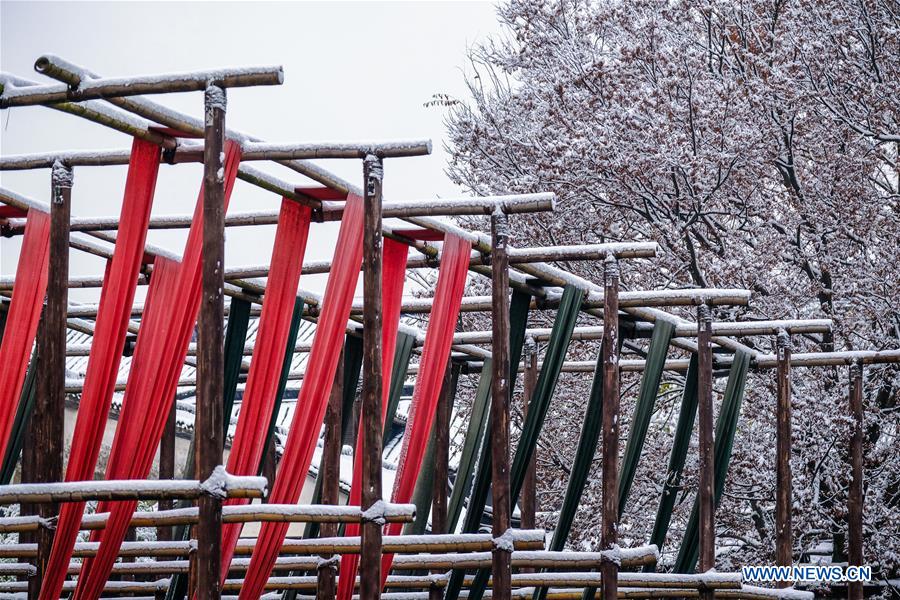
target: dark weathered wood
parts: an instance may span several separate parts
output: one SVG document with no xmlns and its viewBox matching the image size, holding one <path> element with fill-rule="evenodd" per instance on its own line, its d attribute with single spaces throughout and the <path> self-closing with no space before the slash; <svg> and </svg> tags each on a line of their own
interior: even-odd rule
<svg viewBox="0 0 900 600">
<path fill-rule="evenodd" d="M 321 504 L 338 505 L 340 501 L 339 478 L 342 443 L 342 411 L 344 370 L 343 366 L 344 358 L 342 353 L 339 359 L 329 400 L 326 410 L 324 421 L 325 426 L 320 477 L 322 482 L 321 489 Z M 333 600 L 336 596 L 336 564 L 332 561 L 322 561 L 317 570 L 317 600 Z M 320 530 L 321 537 L 333 537 L 338 535 L 339 523 L 322 523 Z M 333 555 L 327 554 L 321 557 L 328 560 Z"/>
<path fill-rule="evenodd" d="M 277 462 L 275 438 L 274 436 L 269 439 L 264 451 L 260 467 L 260 474 L 268 480 L 268 490 L 273 489 L 277 467 Z"/>
<path fill-rule="evenodd" d="M 858 362 L 851 365 L 850 370 L 849 408 L 852 421 L 852 433 L 850 443 L 851 478 L 848 501 L 848 564 L 852 566 L 862 566 L 864 561 L 863 544 L 863 504 L 864 500 L 863 483 L 863 422 L 864 418 L 863 395 L 863 368 Z M 863 582 L 850 582 L 848 586 L 849 600 L 861 600 L 863 596 Z"/>
<path fill-rule="evenodd" d="M 364 160 L 364 205 L 365 209 L 363 275 L 364 285 L 362 399 L 361 412 L 362 448 L 356 450 L 363 452 L 361 507 L 366 510 L 382 499 L 382 355 L 382 219 L 381 214 L 383 167 L 381 159 L 371 155 Z M 380 596 L 382 537 L 381 524 L 374 522 L 363 522 L 361 529 L 360 584 L 359 600 L 377 600 Z"/>
<path fill-rule="evenodd" d="M 492 510 L 493 514 L 492 533 L 495 538 L 502 536 L 511 526 L 510 460 L 509 455 L 510 420 L 510 348 L 509 273 L 508 256 L 509 230 L 508 215 L 496 210 L 491 217 L 492 246 L 491 257 L 492 291 L 492 352 L 493 362 L 492 385 L 492 402 L 490 412 L 490 433 L 492 476 Z M 511 600 L 511 553 L 506 549 L 495 546 L 492 556 L 493 600 Z"/>
<path fill-rule="evenodd" d="M 225 195 L 223 171 L 226 96 L 223 88 L 212 85 L 205 90 L 205 134 L 202 267 L 202 295 L 199 319 L 197 400 L 195 434 L 197 451 L 195 472 L 201 480 L 207 479 L 222 461 L 223 444 L 224 350 L 224 296 L 224 207 Z M 199 522 L 197 528 L 197 600 L 214 600 L 220 597 L 221 530 L 222 526 L 221 500 L 212 496 L 205 496 L 199 499 Z"/>
<path fill-rule="evenodd" d="M 776 351 L 778 363 L 776 376 L 777 380 L 776 435 L 776 564 L 782 566 L 792 566 L 792 542 L 791 519 L 792 495 L 791 448 L 791 370 L 790 363 L 792 349 L 790 335 L 784 330 L 780 330 L 776 340 Z M 778 582 L 778 587 L 789 587 L 790 581 Z"/>
<path fill-rule="evenodd" d="M 35 447 L 34 464 L 35 483 L 62 482 L 63 470 L 65 395 L 65 374 L 69 255 L 69 230 L 73 171 L 57 162 L 53 167 L 51 178 L 50 230 L 47 297 L 37 341 L 39 346 L 38 361 L 39 374 L 35 411 L 32 418 L 33 436 L 32 440 Z M 37 532 L 38 554 L 37 562 L 38 574 L 30 583 L 31 590 L 37 595 L 52 546 L 54 530 L 42 528 Z M 50 518 L 58 514 L 58 505 L 42 504 L 37 512 L 44 518 Z"/>
<path fill-rule="evenodd" d="M 433 427 L 435 441 L 431 520 L 431 533 L 436 534 L 448 533 L 448 474 L 450 421 L 455 390 L 453 369 L 460 370 L 460 365 L 448 364 L 445 373 L 436 411 Z"/>
<path fill-rule="evenodd" d="M 173 401 L 161 439 L 159 451 L 159 479 L 174 479 L 175 473 L 176 409 Z M 173 530 L 171 526 L 164 526 L 157 529 L 157 539 L 161 541 L 173 541 Z M 168 499 L 158 501 L 158 511 L 174 509 L 174 502 Z"/>
<path fill-rule="evenodd" d="M 601 532 L 601 550 L 613 550 L 617 544 L 618 499 L 618 463 L 620 386 L 619 375 L 619 324 L 618 320 L 619 270 L 618 262 L 611 256 L 604 261 L 604 332 L 602 346 L 603 392 L 601 438 L 602 492 Z M 600 570 L 602 577 L 602 594 L 604 598 L 616 598 L 618 588 L 618 565 L 614 560 L 601 560 Z"/>
<path fill-rule="evenodd" d="M 699 559 L 698 572 L 704 572 L 713 568 L 715 559 L 714 498 L 714 453 L 712 367 L 711 326 L 711 312 L 708 304 L 699 305 L 697 313 L 698 327 L 697 346 L 699 371 L 698 376 L 698 404 L 699 482 L 698 496 L 699 510 Z M 701 596 L 711 600 L 712 596 L 711 592 L 701 592 Z"/>
<path fill-rule="evenodd" d="M 520 520 L 522 529 L 535 529 L 536 499 L 536 469 L 537 447 L 526 472 L 521 495 L 520 510 L 521 515 Z M 527 416 L 528 409 L 536 384 L 538 375 L 537 360 L 537 344 L 533 337 L 528 337 L 525 342 L 524 369 L 523 417 Z"/>
</svg>

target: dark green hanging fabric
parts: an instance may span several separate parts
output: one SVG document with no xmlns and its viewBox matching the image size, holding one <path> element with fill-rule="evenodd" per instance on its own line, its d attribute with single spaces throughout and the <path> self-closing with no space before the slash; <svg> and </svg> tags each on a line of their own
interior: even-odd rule
<svg viewBox="0 0 900 600">
<path fill-rule="evenodd" d="M 405 385 L 411 356 L 415 340 L 415 336 L 406 333 L 400 332 L 397 339 L 392 370 L 388 400 L 388 404 L 385 414 L 383 434 L 383 445 L 387 443 Z"/>
<path fill-rule="evenodd" d="M 251 302 L 233 297 L 230 303 L 224 349 L 224 371 L 223 422 L 226 435 L 230 424 L 243 358 L 243 352 L 249 325 Z M 183 599 L 187 593 L 188 579 L 185 573 L 174 574 L 166 595 L 166 600 Z M 192 437 L 184 467 L 183 479 L 192 479 L 194 472 L 194 441 Z M 177 526 L 174 533 L 174 539 L 184 541 L 190 539 L 190 528 L 185 526 Z M 176 505 L 180 508 L 190 506 L 190 502 L 180 502 Z"/>
<path fill-rule="evenodd" d="M 474 484 L 468 503 L 462 533 L 472 533 L 477 531 L 483 514 L 491 484 L 491 453 L 488 441 L 490 434 L 490 402 L 488 401 L 485 411 L 485 426 L 479 446 L 481 450 Z M 518 367 L 523 351 L 529 306 L 531 301 L 531 295 L 515 290 L 512 296 L 510 310 L 510 390 L 514 389 L 518 373 Z M 486 394 L 489 399 L 492 382 L 492 371 L 483 372 L 479 386 L 486 385 Z M 454 577 L 459 572 L 454 571 Z"/>
<path fill-rule="evenodd" d="M 263 447 L 267 452 L 275 433 L 276 425 L 291 369 L 292 362 L 294 357 L 299 330 L 302 320 L 304 303 L 301 298 L 296 297 L 286 344 L 276 396 L 268 428 L 266 440 Z M 261 474 L 264 458 L 259 467 L 259 473 Z"/>
<path fill-rule="evenodd" d="M 738 349 L 735 353 L 729 374 L 721 409 L 716 424 L 714 444 L 714 465 L 715 471 L 714 506 L 717 507 L 723 493 L 734 442 L 741 405 L 745 390 L 745 384 L 751 358 L 750 354 Z M 699 504 L 696 496 L 674 569 L 675 573 L 686 573 L 694 571 L 698 559 L 699 547 Z"/>
<path fill-rule="evenodd" d="M 347 333 L 343 350 L 343 388 L 341 430 L 342 445 L 354 445 L 356 437 L 352 427 L 353 406 L 356 400 L 362 363 L 362 337 Z M 316 504 L 321 502 L 323 479 L 317 475 L 322 472 L 324 456 L 323 452 L 318 467 L 311 502 Z M 304 527 L 303 538 L 308 539 L 318 537 L 320 530 L 320 523 L 308 522 Z M 292 599 L 296 597 L 296 590 L 285 591 L 284 597 Z"/>
<path fill-rule="evenodd" d="M 20 457 L 24 443 L 25 433 L 36 403 L 37 386 L 35 353 L 33 352 L 29 365 L 12 427 L 10 433 L 10 437 L 0 473 L 0 485 L 6 485 L 10 484 Z"/>
<path fill-rule="evenodd" d="M 655 322 L 647 354 L 640 390 L 627 440 L 618 482 L 619 498 L 618 514 L 620 519 L 623 514 L 640 458 L 657 397 L 663 373 L 669 345 L 674 333 L 674 323 L 660 319 Z"/>
<path fill-rule="evenodd" d="M 510 470 L 510 497 L 513 507 L 517 503 L 529 464 L 533 456 L 538 440 L 564 361 L 584 295 L 583 290 L 566 284 L 552 330 L 540 373 L 528 409 L 523 429 Z"/>
<path fill-rule="evenodd" d="M 563 550 L 578 508 L 583 491 L 588 479 L 598 445 L 602 426 L 603 383 L 604 377 L 602 365 L 603 350 L 601 345 L 597 358 L 592 384 L 585 413 L 578 446 L 571 470 L 559 517 L 548 550 L 555 551 Z M 534 600 L 545 600 L 548 588 L 538 587 L 534 593 Z"/>
<path fill-rule="evenodd" d="M 405 525 L 403 529 L 403 535 L 420 535 L 425 533 L 433 501 L 434 479 L 434 469 L 424 466 L 435 464 L 436 440 L 436 427 L 437 421 L 435 418 L 426 451 L 413 494 L 412 503 L 416 505 L 416 517 L 414 521 Z M 450 368 L 451 374 L 449 394 L 450 407 L 451 413 L 454 404 L 460 371 L 458 365 Z"/>
<path fill-rule="evenodd" d="M 230 303 L 224 349 L 224 424 L 226 436 L 230 424 L 243 358 L 243 352 L 246 341 L 250 318 L 251 305 L 249 301 L 233 297 Z M 189 462 L 193 471 L 193 460 L 189 458 Z M 193 441 L 191 446 L 193 450 Z"/>
<path fill-rule="evenodd" d="M 343 384 L 342 421 L 341 429 L 343 445 L 348 445 L 355 448 L 356 438 L 356 430 L 353 422 L 354 412 L 353 408 L 356 401 L 363 358 L 363 342 L 361 336 L 348 334 L 345 339 L 343 354 L 344 359 L 343 368 Z"/>
<path fill-rule="evenodd" d="M 545 390 L 546 395 L 551 396 L 553 386 L 549 386 L 549 380 L 555 383 L 562 365 L 561 359 L 553 376 L 551 372 L 553 367 L 548 368 L 551 352 L 555 355 L 560 353 L 559 346 L 564 341 L 563 356 L 571 335 L 584 292 L 571 286 L 566 286 L 551 336 L 544 362 L 545 367 L 540 374 L 529 408 L 529 419 L 540 411 L 532 411 L 540 390 Z M 473 533 L 478 531 L 490 489 L 492 469 L 489 423 L 484 429 L 480 445 L 480 455 L 477 472 L 468 503 L 462 533 Z M 510 390 L 514 390 L 522 354 L 527 324 L 527 313 L 531 297 L 521 292 L 514 292 L 510 312 L 510 345 L 511 367 Z M 469 592 L 469 600 L 480 600 L 490 575 L 490 569 L 479 569 Z M 445 600 L 457 600 L 463 584 L 465 571 L 456 568 L 452 573 L 445 596 Z M 570 316 L 571 323 L 560 324 L 565 318 L 560 317 L 565 314 Z M 562 336 L 556 331 L 560 328 L 569 332 Z M 574 316 L 569 314 L 575 304 Z M 489 389 L 491 377 L 486 377 Z M 522 489 L 520 480 L 518 490 Z M 530 461 L 530 454 L 525 461 Z M 518 495 L 517 490 L 512 499 Z"/>
<path fill-rule="evenodd" d="M 343 350 L 343 391 L 341 421 L 341 444 L 355 446 L 356 438 L 355 431 L 351 428 L 354 404 L 356 400 L 361 372 L 363 347 L 361 335 L 347 334 Z M 394 360 L 392 367 L 391 386 L 388 411 L 393 403 L 395 414 L 403 388 L 409 363 L 409 359 L 415 339 L 412 335 L 399 332 Z M 323 480 L 319 475 L 322 471 L 323 454 L 317 469 L 313 491 L 310 504 L 321 503 Z M 320 523 L 309 522 L 304 526 L 303 539 L 317 538 L 320 534 Z M 282 596 L 283 600 L 297 600 L 298 590 L 286 590 Z M 291 571 L 290 576 L 315 575 L 314 571 L 310 573 Z M 394 418 L 389 415 L 390 420 L 386 420 L 385 432 L 389 431 L 388 423 Z M 342 536 L 344 524 L 340 524 L 338 536 Z M 399 378 L 400 384 L 396 385 Z"/>
<path fill-rule="evenodd" d="M 487 426 L 490 402 L 491 386 L 492 359 L 488 358 L 484 362 L 479 380 L 479 384 L 474 398 L 468 428 L 466 433 L 454 484 L 452 489 L 448 507 L 448 530 L 452 532 L 456 529 L 462 510 L 463 500 L 470 490 L 474 474 L 476 454 Z"/>
<path fill-rule="evenodd" d="M 698 396 L 698 355 L 692 354 L 685 380 L 682 399 L 665 480 L 649 544 L 656 545 L 661 551 L 664 544 L 680 486 L 681 477 L 690 446 L 691 436 L 697 414 Z M 644 570 L 653 571 L 656 567 L 648 565 Z"/>
</svg>

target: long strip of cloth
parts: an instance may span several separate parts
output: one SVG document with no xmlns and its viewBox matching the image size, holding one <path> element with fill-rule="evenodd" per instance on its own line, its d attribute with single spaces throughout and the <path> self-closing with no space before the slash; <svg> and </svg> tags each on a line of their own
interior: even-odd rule
<svg viewBox="0 0 900 600">
<path fill-rule="evenodd" d="M 13 295 L 7 319 L 7 324 L 0 347 L 0 458 L 5 455 L 35 338 L 46 292 L 48 273 L 50 222 L 49 214 L 35 209 L 29 209 L 13 289 Z"/>
<path fill-rule="evenodd" d="M 553 326 L 541 370 L 530 403 L 510 472 L 511 502 L 514 507 L 524 481 L 525 469 L 532 456 L 559 377 L 584 294 L 582 290 L 566 284 Z M 463 533 L 477 532 L 483 514 L 491 482 L 492 465 L 489 439 L 490 431 L 489 426 L 485 435 L 475 483 L 472 490 L 463 526 Z M 469 590 L 469 599 L 481 600 L 491 572 L 490 568 L 478 570 Z M 462 585 L 465 570 L 454 569 L 447 587 L 446 597 L 450 600 L 457 600 Z M 510 389 L 514 389 L 515 373 L 519 365 L 511 362 Z M 517 361 L 520 355 L 513 354 L 517 340 L 511 337 L 511 358 Z"/>
<path fill-rule="evenodd" d="M 161 312 L 162 327 L 148 329 L 141 357 L 132 363 L 120 417 L 110 454 L 106 474 L 107 479 L 142 479 L 148 476 L 170 411 L 200 308 L 202 277 L 203 207 L 204 190 L 201 186 L 182 260 L 178 263 L 156 257 L 153 270 L 159 269 L 174 281 L 173 287 L 156 297 L 152 304 L 158 305 L 162 301 L 166 306 L 149 308 Z M 92 539 L 101 543 L 97 556 L 91 561 L 84 562 L 74 598 L 98 598 L 109 575 L 137 504 L 133 502 L 100 502 L 97 510 L 110 513 L 106 527 L 100 532 L 94 532 Z M 226 142 L 224 169 L 225 196 L 223 211 L 227 210 L 240 162 L 240 145 L 233 142 Z"/>
<path fill-rule="evenodd" d="M 382 408 L 381 421 L 383 427 L 390 403 L 391 379 L 398 333 L 403 289 L 408 252 L 408 246 L 389 239 L 384 242 L 383 253 L 382 284 Z M 354 506 L 361 505 L 363 458 L 366 449 L 363 444 L 363 430 L 362 415 L 360 412 L 352 477 L 352 481 L 348 504 Z M 355 554 L 348 554 L 341 557 L 341 572 L 354 575 L 340 578 L 338 588 L 338 598 L 352 595 L 353 581 L 358 568 L 359 556 Z M 360 536 L 360 523 L 348 523 L 345 527 L 344 536 Z"/>
<path fill-rule="evenodd" d="M 94 473 L 106 423 L 123 350 L 141 262 L 144 256 L 145 243 L 159 166 L 161 148 L 156 145 L 135 138 L 132 148 L 114 251 L 105 274 L 89 359 L 66 472 L 66 481 L 92 480 Z M 41 600 L 55 600 L 59 597 L 84 510 L 84 503 L 65 503 L 61 507 L 52 549 L 39 596 Z"/>
<path fill-rule="evenodd" d="M 751 360 L 750 352 L 738 350 L 734 355 L 716 425 L 714 441 L 714 509 L 717 507 L 724 491 L 735 436 L 745 389 L 746 378 Z M 699 553 L 699 498 L 696 494 L 673 571 L 677 573 L 689 573 L 695 569 Z"/>
<path fill-rule="evenodd" d="M 471 245 L 469 241 L 455 235 L 446 234 L 442 248 L 440 269 L 417 378 L 410 408 L 391 500 L 398 503 L 407 503 L 411 500 L 427 446 L 448 361 L 453 337 L 466 284 Z M 390 570 L 393 558 L 392 553 L 382 556 L 382 588 Z M 402 523 L 392 523 L 387 526 L 387 535 L 398 535 L 402 530 Z M 338 595 L 339 600 L 349 600 L 349 596 Z M 348 577 L 350 583 L 356 577 Z"/>
<path fill-rule="evenodd" d="M 228 472 L 237 475 L 256 475 L 264 452 L 278 388 L 281 371 L 271 367 L 283 362 L 308 237 L 311 215 L 310 208 L 289 199 L 283 199 L 276 233 L 267 285 L 249 372 L 227 467 Z M 222 525 L 222 553 L 221 560 L 223 581 L 242 527 L 240 523 Z M 246 504 L 246 499 L 227 499 L 225 505 Z"/>
<path fill-rule="evenodd" d="M 317 326 L 295 412 L 277 476 L 269 499 L 270 503 L 296 503 L 299 497 L 308 472 L 323 420 L 340 354 L 340 349 L 349 316 L 362 262 L 363 218 L 363 199 L 351 193 L 347 199 L 327 285 Z M 262 525 L 240 595 L 241 599 L 260 598 L 290 523 L 262 523 Z M 222 548 L 223 552 L 233 552 L 233 548 Z"/>
</svg>

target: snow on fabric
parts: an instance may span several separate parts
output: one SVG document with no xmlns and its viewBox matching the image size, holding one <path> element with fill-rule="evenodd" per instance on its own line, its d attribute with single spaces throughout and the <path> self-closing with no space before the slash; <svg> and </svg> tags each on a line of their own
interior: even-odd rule
<svg viewBox="0 0 900 600">
<path fill-rule="evenodd" d="M 123 406 L 107 466 L 107 479 L 121 478 L 142 479 L 148 476 L 170 410 L 200 307 L 202 274 L 203 210 L 204 186 L 201 185 L 181 264 L 157 256 L 154 262 L 154 273 L 151 280 L 158 276 L 163 280 L 148 309 L 153 312 L 144 336 L 139 332 L 138 343 L 142 350 L 141 357 L 137 356 L 137 346 L 127 382 Z M 99 509 L 111 512 L 106 528 L 91 538 L 100 540 L 100 549 L 97 556 L 83 566 L 74 598 L 98 598 L 109 575 L 136 506 L 135 502 L 100 503 Z M 240 145 L 226 141 L 226 174 L 224 208 L 226 212 L 240 161 Z"/>
<path fill-rule="evenodd" d="M 48 273 L 50 219 L 48 214 L 34 209 L 29 209 L 13 290 L 13 296 L 9 310 L 6 329 L 0 347 L 0 458 L 5 455 L 32 349 L 37 330 L 47 285 Z"/>
<path fill-rule="evenodd" d="M 320 314 L 295 412 L 280 466 L 269 501 L 273 503 L 295 503 L 299 498 L 314 451 L 330 394 L 362 261 L 363 221 L 363 201 L 361 197 L 350 194 L 347 199 Z M 258 598 L 273 567 L 281 544 L 285 537 L 289 523 L 269 523 L 262 525 L 240 596 L 241 599 Z"/>
<path fill-rule="evenodd" d="M 391 385 L 391 378 L 399 324 L 403 287 L 408 254 L 408 246 L 387 238 L 384 243 L 383 252 L 382 293 L 382 407 L 381 421 L 383 426 L 387 412 Z M 355 506 L 361 504 L 363 441 L 363 427 L 360 421 L 355 449 L 359 449 L 354 455 L 352 482 L 348 503 Z M 347 554 L 341 557 L 341 570 L 345 573 L 352 573 L 354 577 L 345 577 L 346 584 L 342 587 L 339 582 L 339 598 L 344 586 L 352 593 L 352 585 L 347 585 L 354 580 L 358 566 L 359 556 Z M 359 536 L 361 526 L 357 523 L 348 523 L 345 528 L 345 536 Z"/>
<path fill-rule="evenodd" d="M 240 475 L 254 475 L 258 472 L 279 387 L 280 370 L 271 368 L 282 361 L 288 338 L 309 230 L 311 215 L 310 208 L 289 199 L 283 199 L 273 248 L 269 274 L 248 377 L 228 462 L 228 471 Z M 242 527 L 240 523 L 222 525 L 222 580 L 226 577 L 234 548 Z M 233 499 L 226 503 L 230 505 L 247 503 L 247 500 Z"/>
<path fill-rule="evenodd" d="M 405 503 L 411 500 L 430 434 L 443 381 L 466 282 L 471 248 L 470 242 L 452 234 L 447 234 L 444 239 L 441 262 L 433 306 L 429 321 L 417 378 L 410 409 L 391 501 Z M 383 555 L 381 576 L 383 585 L 390 570 L 393 554 Z M 398 535 L 403 524 L 393 523 L 387 526 L 387 535 Z M 349 600 L 349 596 L 339 596 L 339 600 Z"/>
<path fill-rule="evenodd" d="M 142 260 L 159 166 L 161 148 L 156 145 L 135 138 L 132 148 L 114 251 L 105 273 L 90 354 L 66 474 L 66 481 L 92 480 L 105 428 L 97 423 L 106 423 L 121 359 L 137 282 L 138 271 Z M 59 598 L 84 508 L 84 503 L 64 503 L 61 508 L 57 528 L 40 595 L 41 600 L 47 600 Z"/>
</svg>

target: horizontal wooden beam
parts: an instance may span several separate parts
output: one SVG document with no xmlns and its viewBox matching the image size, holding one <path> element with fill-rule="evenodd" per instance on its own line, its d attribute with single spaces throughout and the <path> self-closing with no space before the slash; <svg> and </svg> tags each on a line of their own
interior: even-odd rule
<svg viewBox="0 0 900 600">
<path fill-rule="evenodd" d="M 0 486 L 0 504 L 79 502 L 98 500 L 196 499 L 203 495 L 237 498 L 263 498 L 267 493 L 267 480 L 263 477 L 230 476 L 220 465 L 209 479 L 204 481 L 192 480 L 119 480 L 23 484 Z"/>
<path fill-rule="evenodd" d="M 229 68 L 201 71 L 133 76 L 129 77 L 84 79 L 78 85 L 51 84 L 22 87 L 6 85 L 0 90 L 0 108 L 49 104 L 64 102 L 79 102 L 85 100 L 195 91 L 204 91 L 211 82 L 222 88 L 276 85 L 282 85 L 284 78 L 282 66 L 260 66 L 258 67 Z M 35 69 L 42 74 L 52 67 L 52 56 L 42 56 L 35 62 Z"/>
<path fill-rule="evenodd" d="M 826 333 L 832 330 L 832 321 L 828 319 L 799 320 L 778 320 L 727 322 L 714 322 L 712 326 L 713 334 L 735 336 L 761 336 L 776 335 L 780 328 L 792 333 Z M 453 343 L 480 344 L 491 344 L 491 331 L 470 331 L 454 334 Z M 603 326 L 580 326 L 574 328 L 571 339 L 584 341 L 602 339 Z M 525 336 L 534 338 L 538 342 L 550 340 L 551 328 L 528 328 Z M 677 324 L 673 335 L 681 337 L 697 337 L 697 328 L 695 324 Z M 652 325 L 644 323 L 637 323 L 638 330 L 648 332 L 652 331 Z"/>
<path fill-rule="evenodd" d="M 619 578 L 628 588 L 662 588 L 674 590 L 687 589 L 724 589 L 741 590 L 741 573 L 670 574 L 666 573 L 623 573 Z M 512 584 L 517 587 L 573 587 L 599 584 L 601 577 L 599 572 L 558 572 L 554 573 L 540 572 L 536 573 L 517 573 L 512 575 Z M 448 574 L 430 575 L 391 575 L 386 580 L 386 587 L 396 589 L 424 589 L 446 587 L 448 580 Z M 161 592 L 168 589 L 169 579 L 143 582 L 113 581 L 105 583 L 104 592 L 132 593 L 149 592 Z M 269 577 L 265 585 L 266 591 L 285 590 L 314 590 L 317 586 L 317 576 L 297 576 Z M 0 582 L 0 592 L 11 593 L 27 590 L 27 582 Z M 226 579 L 223 585 L 223 591 L 240 591 L 244 585 L 243 579 Z M 66 581 L 62 591 L 74 591 L 76 581 Z M 360 584 L 357 577 L 354 585 Z"/>
<path fill-rule="evenodd" d="M 361 159 L 371 154 L 384 158 L 411 157 L 431 154 L 432 145 L 430 140 L 393 140 L 389 141 L 358 141 L 338 142 L 332 141 L 285 143 L 244 142 L 241 146 L 241 162 L 269 160 L 317 159 Z M 62 162 L 66 167 L 128 165 L 132 154 L 129 148 L 117 149 L 60 151 L 0 156 L 0 171 L 51 168 L 55 162 Z M 183 142 L 172 151 L 160 157 L 160 163 L 203 163 L 204 148 L 202 143 Z M 25 90 L 34 88 L 21 88 Z"/>
<path fill-rule="evenodd" d="M 251 504 L 247 505 L 223 506 L 223 523 L 278 522 L 357 523 L 363 519 L 363 511 L 357 506 L 305 505 L 268 504 Z M 179 509 L 135 512 L 131 520 L 131 527 L 156 527 L 180 525 L 192 525 L 198 523 L 198 507 L 190 507 Z M 411 523 L 415 517 L 415 504 L 389 504 L 385 503 L 382 514 L 385 522 Z M 83 518 L 81 526 L 83 530 L 103 529 L 106 525 L 109 513 L 94 513 Z"/>
<path fill-rule="evenodd" d="M 421 570 L 447 570 L 453 568 L 473 569 L 490 565 L 490 552 L 472 552 L 470 553 L 412 554 L 395 556 L 391 569 L 400 571 Z M 597 567 L 607 553 L 597 552 L 513 551 L 512 556 L 512 566 L 518 568 L 590 569 Z M 113 574 L 126 574 L 165 575 L 188 572 L 190 563 L 187 559 L 166 561 L 151 561 L 132 563 L 117 563 L 113 568 Z M 618 550 L 617 557 L 623 567 L 637 567 L 655 564 L 658 554 L 655 545 Z M 303 571 L 316 570 L 323 560 L 316 556 L 281 556 L 276 559 L 273 571 Z M 31 564 L 23 563 L 0 563 L 8 566 L 8 575 L 26 575 Z M 239 557 L 232 560 L 229 572 L 246 572 L 251 559 Z M 80 574 L 81 564 L 73 561 L 68 568 L 69 575 Z"/>
<path fill-rule="evenodd" d="M 387 554 L 466 552 L 483 552 L 492 549 L 495 542 L 490 534 L 446 534 L 440 535 L 405 536 L 384 536 L 383 551 Z M 311 556 L 327 554 L 359 554 L 360 536 L 348 537 L 309 539 L 285 539 L 281 548 L 281 553 Z M 187 557 L 196 547 L 196 540 L 164 542 L 123 542 L 118 556 L 125 557 Z M 515 550 L 543 550 L 544 530 L 514 530 L 513 543 Z M 33 558 L 37 551 L 37 545 L 32 543 L 0 545 L 0 558 Z M 99 546 L 99 542 L 80 542 L 75 545 L 73 558 L 95 557 Z M 239 556 L 251 556 L 256 544 L 256 539 L 240 539 L 236 546 L 235 554 Z"/>
</svg>

